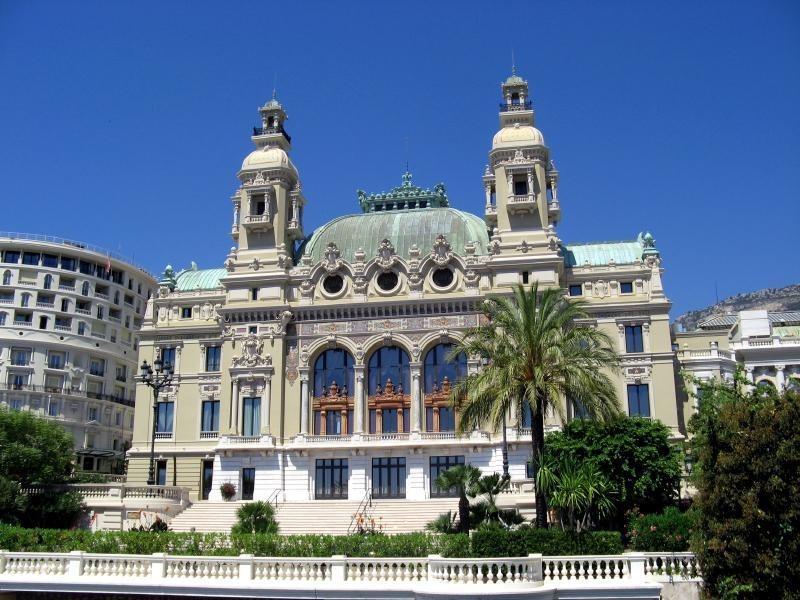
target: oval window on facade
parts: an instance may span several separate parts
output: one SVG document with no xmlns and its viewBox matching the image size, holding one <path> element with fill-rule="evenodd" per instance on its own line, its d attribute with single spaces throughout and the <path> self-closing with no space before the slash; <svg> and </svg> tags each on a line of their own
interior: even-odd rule
<svg viewBox="0 0 800 600">
<path fill-rule="evenodd" d="M 344 281 L 341 275 L 333 274 L 335 275 L 329 275 L 324 279 L 323 283 L 323 287 L 325 291 L 329 294 L 337 294 L 343 289 L 344 285 Z"/>
<path fill-rule="evenodd" d="M 432 275 L 432 280 L 435 286 L 441 288 L 445 288 L 449 287 L 452 283 L 454 279 L 454 274 L 452 270 L 447 268 L 439 268 L 434 271 Z"/>
<path fill-rule="evenodd" d="M 397 287 L 399 280 L 397 273 L 390 271 L 379 274 L 376 281 L 379 288 L 384 291 L 392 291 Z"/>
</svg>

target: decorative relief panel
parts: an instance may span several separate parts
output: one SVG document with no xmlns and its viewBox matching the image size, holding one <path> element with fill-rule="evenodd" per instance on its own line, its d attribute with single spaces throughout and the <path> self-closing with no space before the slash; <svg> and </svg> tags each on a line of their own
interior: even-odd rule
<svg viewBox="0 0 800 600">
<path fill-rule="evenodd" d="M 294 384 L 298 377 L 299 358 L 298 345 L 296 343 L 289 345 L 286 361 L 286 379 L 290 385 Z"/>
</svg>

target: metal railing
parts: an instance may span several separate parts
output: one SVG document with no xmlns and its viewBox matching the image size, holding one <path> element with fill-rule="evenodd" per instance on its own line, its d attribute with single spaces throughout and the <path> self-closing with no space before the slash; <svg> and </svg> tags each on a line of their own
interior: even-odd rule
<svg viewBox="0 0 800 600">
<path fill-rule="evenodd" d="M 289 142 L 291 142 L 291 138 L 281 125 L 276 127 L 253 127 L 253 136 L 267 135 L 272 134 L 282 134 L 285 139 Z"/>
<path fill-rule="evenodd" d="M 499 107 L 501 112 L 509 112 L 526 110 L 530 110 L 532 107 L 532 100 L 526 100 L 521 102 L 501 103 L 500 102 Z"/>
<path fill-rule="evenodd" d="M 361 517 L 368 518 L 368 509 L 372 509 L 373 505 L 372 490 L 369 486 L 365 491 L 364 495 L 351 519 L 348 529 L 348 534 L 352 533 L 357 529 L 358 519 Z"/>
<path fill-rule="evenodd" d="M 51 386 L 47 386 L 30 384 L 20 384 L 0 383 L 0 391 L 22 391 L 40 393 L 55 393 L 68 396 L 105 400 L 131 407 L 134 407 L 135 403 L 133 399 L 126 399 L 113 395 L 96 392 L 75 390 L 64 388 L 57 390 Z"/>
</svg>

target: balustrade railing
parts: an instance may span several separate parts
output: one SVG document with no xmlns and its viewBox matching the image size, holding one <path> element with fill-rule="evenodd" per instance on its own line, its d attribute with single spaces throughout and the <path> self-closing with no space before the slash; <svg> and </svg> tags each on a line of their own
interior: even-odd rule
<svg viewBox="0 0 800 600">
<path fill-rule="evenodd" d="M 41 581 L 43 576 L 57 589 L 61 577 L 69 577 L 73 583 L 78 579 L 87 591 L 97 589 L 91 586 L 119 586 L 140 584 L 146 577 L 148 584 L 167 584 L 171 586 L 212 584 L 232 588 L 253 586 L 253 581 L 317 585 L 320 581 L 329 584 L 375 584 L 414 585 L 425 582 L 456 586 L 453 590 L 463 590 L 462 585 L 501 589 L 505 587 L 534 587 L 547 583 L 572 587 L 586 587 L 602 582 L 624 582 L 625 586 L 681 579 L 698 579 L 702 574 L 692 553 L 632 553 L 602 556 L 543 556 L 535 554 L 519 557 L 474 559 L 466 558 L 446 558 L 436 555 L 420 558 L 351 558 L 343 556 L 312 558 L 255 557 L 247 554 L 223 557 L 201 556 L 98 554 L 75 551 L 68 553 L 0 552 L 0 583 Z M 454 596 L 465 592 L 453 591 Z"/>
</svg>

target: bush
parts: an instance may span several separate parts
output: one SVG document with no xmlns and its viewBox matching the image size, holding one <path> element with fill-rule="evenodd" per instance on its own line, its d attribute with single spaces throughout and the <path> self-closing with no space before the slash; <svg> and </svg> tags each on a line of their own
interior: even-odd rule
<svg viewBox="0 0 800 600">
<path fill-rule="evenodd" d="M 554 529 L 543 529 L 527 526 L 523 526 L 518 529 L 510 531 L 495 527 L 481 527 L 472 534 L 472 552 L 474 557 L 495 557 L 526 556 L 530 553 L 539 553 L 550 556 L 592 554 L 618 554 L 623 552 L 621 536 L 618 532 L 603 531 L 579 533 Z"/>
<path fill-rule="evenodd" d="M 681 552 L 689 550 L 689 540 L 695 525 L 695 512 L 682 512 L 674 507 L 669 507 L 661 514 L 642 515 L 634 512 L 630 513 L 627 530 L 631 549 L 636 551 L 655 552 L 667 551 L 672 552 Z"/>
<path fill-rule="evenodd" d="M 446 512 L 448 513 L 443 513 L 426 525 L 426 530 L 431 532 L 447 534 L 456 532 L 454 525 L 458 514 L 451 511 Z"/>
<path fill-rule="evenodd" d="M 724 598 L 781 598 L 796 597 L 800 571 L 800 423 L 800 396 L 792 390 L 779 394 L 773 389 L 751 388 L 739 373 L 734 384 L 708 384 L 704 386 L 698 412 L 690 422 L 690 429 L 694 434 L 692 445 L 695 467 L 692 474 L 697 491 L 694 506 L 698 512 L 697 533 L 690 543 L 700 563 L 709 596 Z"/>
<path fill-rule="evenodd" d="M 261 533 L 278 534 L 279 527 L 274 517 L 274 507 L 267 502 L 261 501 L 257 501 L 242 505 L 237 511 L 238 522 L 232 527 L 232 533 L 237 534 L 252 533 L 250 534 Z"/>
</svg>

